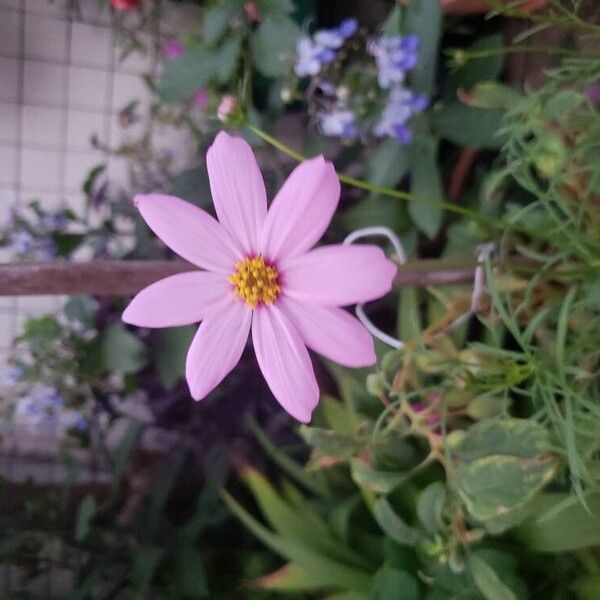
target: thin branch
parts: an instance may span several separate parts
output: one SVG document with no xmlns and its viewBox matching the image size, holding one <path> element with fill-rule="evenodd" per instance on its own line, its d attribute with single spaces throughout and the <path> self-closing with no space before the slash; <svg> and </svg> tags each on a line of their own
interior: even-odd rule
<svg viewBox="0 0 600 600">
<path fill-rule="evenodd" d="M 37 295 L 76 295 L 127 296 L 135 294 L 151 283 L 168 276 L 195 269 L 191 264 L 179 261 L 106 261 L 84 262 L 59 262 L 8 264 L 0 264 L 0 296 Z M 428 286 L 472 282 L 474 275 L 474 265 L 443 263 L 439 261 L 427 260 L 399 266 L 396 281 L 397 287 L 424 287 Z"/>
</svg>

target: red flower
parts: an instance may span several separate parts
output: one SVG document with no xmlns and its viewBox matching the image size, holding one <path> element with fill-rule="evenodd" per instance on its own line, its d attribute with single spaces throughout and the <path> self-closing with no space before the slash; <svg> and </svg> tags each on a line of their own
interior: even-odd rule
<svg viewBox="0 0 600 600">
<path fill-rule="evenodd" d="M 111 0 L 112 6 L 117 10 L 126 10 L 130 11 L 138 8 L 141 0 Z"/>
</svg>

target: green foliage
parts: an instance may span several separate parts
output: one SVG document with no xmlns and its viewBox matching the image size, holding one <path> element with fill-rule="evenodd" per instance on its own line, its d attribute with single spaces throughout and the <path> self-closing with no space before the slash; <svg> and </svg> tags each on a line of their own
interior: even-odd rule
<svg viewBox="0 0 600 600">
<path fill-rule="evenodd" d="M 135 373 L 142 369 L 147 363 L 146 349 L 143 343 L 132 333 L 119 323 L 116 323 L 105 330 L 102 340 L 102 356 L 105 367 L 108 371 L 125 374 Z"/>
<path fill-rule="evenodd" d="M 262 74 L 268 77 L 284 76 L 289 70 L 292 62 L 297 40 L 301 34 L 300 29 L 293 20 L 286 16 L 278 14 L 265 18 L 260 24 L 253 38 L 253 44 L 252 48 L 254 65 Z"/>
</svg>

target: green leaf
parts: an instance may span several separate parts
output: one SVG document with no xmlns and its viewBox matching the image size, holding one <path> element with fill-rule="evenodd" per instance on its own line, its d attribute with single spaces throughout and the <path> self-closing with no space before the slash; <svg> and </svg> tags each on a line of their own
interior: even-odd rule
<svg viewBox="0 0 600 600">
<path fill-rule="evenodd" d="M 83 542 L 89 535 L 91 524 L 97 510 L 97 505 L 94 496 L 90 495 L 86 495 L 79 506 L 75 530 L 75 539 L 79 542 Z"/>
<path fill-rule="evenodd" d="M 328 586 L 331 580 L 327 577 L 321 579 L 315 578 L 314 573 L 309 573 L 295 564 L 291 563 L 285 565 L 276 571 L 262 577 L 252 582 L 252 587 L 273 591 L 282 592 L 299 592 L 316 591 Z"/>
<path fill-rule="evenodd" d="M 295 6 L 293 0 L 255 0 L 260 14 L 264 16 L 276 14 L 287 14 L 291 13 L 295 10 Z"/>
<path fill-rule="evenodd" d="M 302 501 L 302 512 L 283 500 L 264 477 L 254 469 L 246 468 L 242 475 L 244 481 L 250 488 L 261 510 L 273 528 L 286 539 L 297 542 L 326 556 L 359 566 L 364 564 L 364 560 L 331 535 L 325 522 L 307 505 L 306 501 Z"/>
<path fill-rule="evenodd" d="M 351 461 L 351 474 L 352 478 L 357 485 L 366 489 L 372 492 L 385 494 L 390 492 L 404 482 L 407 477 L 405 473 L 399 472 L 390 472 L 377 470 L 372 468 L 359 459 L 355 459 Z"/>
<path fill-rule="evenodd" d="M 518 540 L 528 548 L 537 552 L 550 552 L 555 553 L 566 552 L 599 545 L 600 541 L 600 492 L 591 492 L 583 496 L 584 505 L 581 498 L 574 494 L 548 493 L 542 494 L 538 500 L 533 505 L 532 516 L 514 530 L 514 534 Z"/>
<path fill-rule="evenodd" d="M 206 169 L 202 167 L 183 170 L 171 180 L 170 193 L 175 196 L 194 203 L 202 207 L 207 208 L 212 206 L 208 177 Z"/>
<path fill-rule="evenodd" d="M 600 574 L 583 577 L 575 581 L 572 586 L 579 600 L 598 600 L 600 597 Z"/>
<path fill-rule="evenodd" d="M 230 35 L 219 48 L 213 51 L 202 48 L 188 50 L 181 56 L 165 64 L 158 90 L 163 102 L 174 102 L 184 100 L 191 96 L 195 91 L 213 82 L 226 83 L 231 76 L 240 53 L 242 38 L 240 34 Z"/>
<path fill-rule="evenodd" d="M 489 81 L 497 78 L 501 74 L 504 58 L 504 45 L 502 34 L 494 34 L 481 37 L 470 46 L 466 51 L 475 53 L 482 52 L 486 52 L 496 49 L 501 50 L 498 52 L 492 52 L 485 57 L 469 59 L 466 63 L 452 71 L 448 83 L 448 90 L 447 97 L 454 98 L 458 89 L 468 90 L 477 83 L 483 81 Z"/>
<path fill-rule="evenodd" d="M 122 374 L 136 373 L 146 366 L 147 362 L 146 349 L 144 345 L 134 334 L 130 332 L 121 324 L 115 323 L 106 329 L 102 338 L 102 350 L 104 365 L 109 372 L 124 373 Z"/>
<path fill-rule="evenodd" d="M 504 141 L 504 137 L 498 134 L 505 113 L 503 110 L 478 108 L 458 102 L 449 102 L 444 104 L 432 114 L 433 122 L 438 135 L 459 145 L 479 149 L 487 148 L 494 149 L 500 148 Z"/>
<path fill-rule="evenodd" d="M 192 599 L 209 597 L 210 596 L 206 574 L 203 564 L 203 557 L 199 550 L 192 545 L 184 543 L 176 546 L 172 558 L 174 565 L 174 579 L 175 589 L 178 598 Z"/>
<path fill-rule="evenodd" d="M 170 390 L 182 379 L 185 373 L 185 363 L 188 350 L 196 331 L 194 326 L 187 327 L 167 328 L 159 330 L 156 334 L 156 342 L 154 346 L 154 351 L 153 362 L 160 380 L 165 389 Z"/>
<path fill-rule="evenodd" d="M 142 428 L 142 423 L 134 421 L 130 426 L 120 442 L 113 459 L 113 487 L 119 484 L 124 474 L 128 464 L 129 459 L 132 453 Z"/>
<path fill-rule="evenodd" d="M 441 201 L 445 199 L 437 157 L 438 149 L 438 141 L 429 135 L 418 135 L 411 148 L 411 192 L 419 197 Z M 424 201 L 413 201 L 408 204 L 408 210 L 412 220 L 420 231 L 424 232 L 429 238 L 435 238 L 441 226 L 443 215 L 443 209 L 439 206 Z"/>
<path fill-rule="evenodd" d="M 487 109 L 497 109 L 510 110 L 524 97 L 515 89 L 507 85 L 493 81 L 485 81 L 477 84 L 464 95 L 463 101 L 470 106 Z"/>
<path fill-rule="evenodd" d="M 419 600 L 419 587 L 416 578 L 405 571 L 400 570 L 389 566 L 385 566 L 377 571 L 373 578 L 370 591 L 368 596 L 370 600 Z"/>
<path fill-rule="evenodd" d="M 469 567 L 474 580 L 478 588 L 487 600 L 516 600 L 515 594 L 503 583 L 490 565 L 481 558 L 476 555 L 469 556 Z"/>
<path fill-rule="evenodd" d="M 296 43 L 301 34 L 301 30 L 293 20 L 286 16 L 281 14 L 266 17 L 259 25 L 254 35 L 252 47 L 254 64 L 257 70 L 267 77 L 277 77 L 285 75 L 289 71 L 295 51 Z"/>
<path fill-rule="evenodd" d="M 419 309 L 419 289 L 411 287 L 402 287 L 399 291 L 398 331 L 401 340 L 406 341 L 417 339 L 421 333 L 421 317 Z"/>
<path fill-rule="evenodd" d="M 249 418 L 249 426 L 263 450 L 273 461 L 281 469 L 298 483 L 314 494 L 320 497 L 329 497 L 330 493 L 323 477 L 320 477 L 320 473 L 309 473 L 283 450 L 274 444 L 271 440 L 255 421 Z"/>
<path fill-rule="evenodd" d="M 29 341 L 32 346 L 45 345 L 61 335 L 62 329 L 59 323 L 55 317 L 50 315 L 47 315 L 39 317 L 26 319 L 24 326 L 23 337 Z"/>
<path fill-rule="evenodd" d="M 413 546 L 425 539 L 423 532 L 406 524 L 397 514 L 393 509 L 387 499 L 383 498 L 379 498 L 374 505 L 374 515 L 375 519 L 383 531 L 399 544 L 404 545 Z"/>
<path fill-rule="evenodd" d="M 324 587 L 335 587 L 346 590 L 353 590 L 365 592 L 369 589 L 370 581 L 369 573 L 362 569 L 352 567 L 323 555 L 311 548 L 283 536 L 275 535 L 256 520 L 231 496 L 223 491 L 222 496 L 224 501 L 234 515 L 238 517 L 251 532 L 274 551 L 290 560 L 308 573 L 311 578 L 315 578 L 323 583 Z"/>
<path fill-rule="evenodd" d="M 229 2 L 221 2 L 212 6 L 205 8 L 203 12 L 202 33 L 202 41 L 209 46 L 213 45 L 223 36 L 227 29 L 229 22 L 239 8 L 238 2 L 227 1 Z"/>
<path fill-rule="evenodd" d="M 164 553 L 164 549 L 154 546 L 142 546 L 138 548 L 133 556 L 133 563 L 132 578 L 135 583 L 137 588 L 144 594 L 148 591 L 159 563 Z"/>
<path fill-rule="evenodd" d="M 301 426 L 300 430 L 300 434 L 308 445 L 317 450 L 323 455 L 330 456 L 340 459 L 347 459 L 353 456 L 357 450 L 357 444 L 355 440 L 352 436 L 338 433 L 335 431 L 314 427 Z"/>
<path fill-rule="evenodd" d="M 394 198 L 380 196 L 376 197 L 372 196 L 359 201 L 356 205 L 345 211 L 337 217 L 345 229 L 349 231 L 366 227 L 375 226 L 379 226 L 384 223 L 393 230 L 397 232 L 404 230 L 410 225 L 407 215 L 407 209 L 405 204 Z"/>
<path fill-rule="evenodd" d="M 447 437 L 447 450 L 455 463 L 451 484 L 472 517 L 485 525 L 490 532 L 497 533 L 514 524 L 526 516 L 523 509 L 554 476 L 558 465 L 557 457 L 550 452 L 551 446 L 548 432 L 540 425 L 532 421 L 515 419 L 496 419 L 479 422 L 462 434 Z"/>
<path fill-rule="evenodd" d="M 94 190 L 95 184 L 99 177 L 106 169 L 106 165 L 102 164 L 96 166 L 90 170 L 82 186 L 82 189 L 86 196 L 90 196 Z"/>
<path fill-rule="evenodd" d="M 409 2 L 405 9 L 404 18 L 404 32 L 418 35 L 421 43 L 419 51 L 419 62 L 415 70 L 410 72 L 410 79 L 411 87 L 417 92 L 428 95 L 433 95 L 437 71 L 437 63 L 443 18 L 440 0 L 420 0 Z"/>
<path fill-rule="evenodd" d="M 437 533 L 443 528 L 443 519 L 442 515 L 446 500 L 446 488 L 444 484 L 440 482 L 434 482 L 425 488 L 419 496 L 417 503 L 417 514 L 421 522 L 427 531 L 432 535 Z"/>
<path fill-rule="evenodd" d="M 70 320 L 79 322 L 88 327 L 93 327 L 95 324 L 96 315 L 98 308 L 98 303 L 94 298 L 87 296 L 74 296 L 68 300 L 64 307 L 64 315 Z"/>
<path fill-rule="evenodd" d="M 401 144 L 395 139 L 388 138 L 378 144 L 377 148 L 370 158 L 367 166 L 366 175 L 367 180 L 371 183 L 391 188 L 395 187 L 407 173 L 409 166 L 409 153 L 407 147 Z M 379 197 L 375 192 L 370 197 Z"/>
</svg>

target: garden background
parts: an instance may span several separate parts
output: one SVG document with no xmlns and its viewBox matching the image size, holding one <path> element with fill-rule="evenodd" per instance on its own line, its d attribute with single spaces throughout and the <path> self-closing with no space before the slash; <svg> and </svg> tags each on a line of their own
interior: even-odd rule
<svg viewBox="0 0 600 600">
<path fill-rule="evenodd" d="M 7 598 L 327 598 L 333 600 L 447 598 L 600 598 L 598 426 L 600 215 L 600 14 L 594 0 L 439 0 L 323 2 L 299 0 L 184 2 L 154 0 L 0 0 L 0 364 L 0 593 Z M 340 204 L 322 241 L 339 245 L 354 232 L 381 246 L 398 269 L 392 293 L 365 306 L 362 319 L 376 339 L 377 364 L 354 370 L 312 355 L 321 398 L 310 424 L 300 426 L 275 400 L 248 345 L 238 366 L 204 401 L 193 401 L 185 377 L 185 358 L 195 327 L 153 329 L 128 326 L 120 318 L 131 296 L 150 283 L 185 267 L 149 230 L 131 200 L 137 194 L 170 193 L 213 213 L 205 153 L 221 129 L 243 137 L 254 149 L 271 199 L 299 161 L 321 154 L 333 162 L 342 184 Z"/>
</svg>

